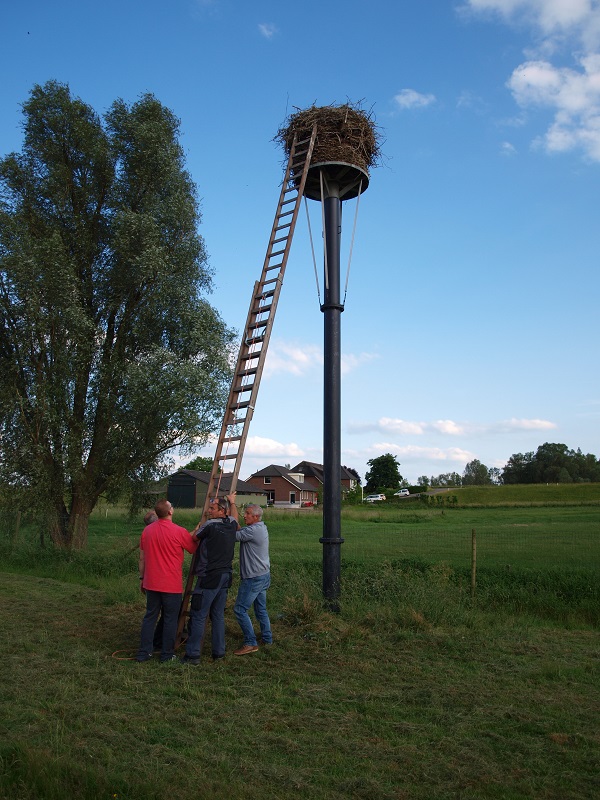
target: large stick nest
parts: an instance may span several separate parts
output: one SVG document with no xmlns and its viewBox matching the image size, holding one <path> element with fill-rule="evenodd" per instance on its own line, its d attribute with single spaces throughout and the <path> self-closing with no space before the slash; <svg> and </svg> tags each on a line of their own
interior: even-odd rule
<svg viewBox="0 0 600 800">
<path fill-rule="evenodd" d="M 276 142 L 282 144 L 288 157 L 290 152 L 295 134 L 301 140 L 310 138 L 314 124 L 317 123 L 317 136 L 311 159 L 311 164 L 326 162 L 340 162 L 355 165 L 368 172 L 369 168 L 379 164 L 381 155 L 380 150 L 381 136 L 370 114 L 363 110 L 358 106 L 348 103 L 340 105 L 333 105 L 322 107 L 313 106 L 305 110 L 299 110 L 289 116 L 274 138 Z"/>
</svg>

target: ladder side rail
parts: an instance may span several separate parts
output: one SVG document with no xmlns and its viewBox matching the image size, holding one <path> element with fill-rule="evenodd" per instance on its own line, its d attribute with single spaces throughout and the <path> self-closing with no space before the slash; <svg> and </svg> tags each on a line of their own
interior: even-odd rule
<svg viewBox="0 0 600 800">
<path fill-rule="evenodd" d="M 238 451 L 240 461 L 235 463 L 239 472 L 244 451 L 250 422 L 253 415 L 275 316 L 289 254 L 292 239 L 301 203 L 317 131 L 317 125 L 314 124 L 305 157 L 302 174 L 299 183 L 296 188 L 297 194 L 282 261 L 275 285 L 271 302 L 271 311 L 267 320 L 260 354 L 258 358 L 258 363 L 250 398 L 248 412 L 243 424 L 243 431 Z M 290 181 L 296 179 L 291 176 L 297 141 L 295 136 L 291 150 L 277 208 L 267 253 L 263 267 L 260 284 L 262 286 L 267 273 L 268 263 L 274 240 L 277 235 L 277 225 L 279 214 L 289 188 Z"/>
<path fill-rule="evenodd" d="M 205 522 L 208 515 L 208 508 L 216 487 L 224 441 L 227 437 L 228 428 L 241 424 L 242 431 L 232 473 L 229 493 L 235 492 L 250 423 L 253 413 L 262 374 L 280 292 L 309 167 L 317 129 L 315 124 L 306 150 L 300 182 L 292 187 L 291 182 L 297 180 L 297 176 L 292 177 L 297 145 L 297 136 L 293 141 L 282 186 L 261 275 L 261 279 L 255 283 L 245 328 L 243 334 L 216 450 L 200 522 Z M 257 327 L 252 321 L 263 293 L 264 283 L 275 284 L 273 290 L 269 291 L 270 307 L 263 312 L 268 314 L 260 351 L 256 353 L 257 364 L 249 402 L 244 419 L 235 423 L 236 395 L 237 383 L 243 362 L 247 362 L 252 355 L 247 341 L 249 328 Z M 188 574 L 179 617 L 175 647 L 180 645 L 186 620 L 189 616 L 189 607 L 195 576 L 196 553 L 194 553 Z M 282 229 L 279 223 L 282 217 L 282 208 L 292 200 L 286 196 L 291 189 L 297 192 L 290 222 L 286 222 L 287 234 L 277 238 Z M 273 255 L 274 245 L 285 242 L 277 278 L 268 280 L 269 262 Z"/>
</svg>

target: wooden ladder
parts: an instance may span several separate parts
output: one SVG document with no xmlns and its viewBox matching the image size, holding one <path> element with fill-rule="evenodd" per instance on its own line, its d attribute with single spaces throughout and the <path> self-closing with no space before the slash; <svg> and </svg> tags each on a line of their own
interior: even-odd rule
<svg viewBox="0 0 600 800">
<path fill-rule="evenodd" d="M 291 148 L 260 279 L 255 284 L 217 445 L 203 509 L 202 520 L 207 520 L 208 507 L 213 497 L 235 492 L 250 424 L 253 415 L 282 284 L 317 132 L 316 124 L 309 138 L 299 141 L 295 135 Z M 194 555 L 188 575 L 177 629 L 176 648 L 181 644 L 195 578 L 194 569 L 196 560 Z M 225 476 L 228 491 L 221 491 L 220 486 Z M 229 472 L 224 467 L 233 464 Z"/>
</svg>

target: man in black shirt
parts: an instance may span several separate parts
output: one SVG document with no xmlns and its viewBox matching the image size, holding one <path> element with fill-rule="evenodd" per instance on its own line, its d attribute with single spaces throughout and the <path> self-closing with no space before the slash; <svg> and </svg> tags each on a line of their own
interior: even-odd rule
<svg viewBox="0 0 600 800">
<path fill-rule="evenodd" d="M 198 577 L 191 599 L 190 620 L 190 630 L 183 662 L 192 665 L 199 665 L 207 616 L 211 619 L 212 652 L 213 660 L 223 658 L 225 654 L 225 625 L 224 614 L 228 592 L 232 579 L 232 564 L 237 528 L 237 521 L 227 515 L 227 501 L 223 499 L 216 499 L 209 505 L 207 522 L 201 527 L 196 535 L 200 543 L 196 554 L 195 573 Z"/>
</svg>

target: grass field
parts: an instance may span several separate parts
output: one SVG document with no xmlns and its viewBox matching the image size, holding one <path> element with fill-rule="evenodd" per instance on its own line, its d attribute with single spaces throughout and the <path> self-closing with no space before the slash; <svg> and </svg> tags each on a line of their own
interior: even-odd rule
<svg viewBox="0 0 600 800">
<path fill-rule="evenodd" d="M 38 549 L 36 528 L 23 524 L 16 539 L 9 519 L 0 548 L 0 632 L 4 664 L 0 708 L 0 797 L 13 800 L 205 798 L 367 798 L 377 800 L 412 798 L 533 798 L 583 800 L 600 794 L 599 675 L 600 635 L 599 507 L 563 495 L 560 507 L 531 506 L 539 500 L 508 500 L 503 508 L 477 499 L 452 509 L 410 506 L 344 510 L 342 612 L 333 615 L 322 608 L 320 593 L 320 514 L 269 512 L 273 585 L 268 597 L 276 643 L 242 659 L 229 655 L 241 639 L 229 599 L 227 615 L 228 657 L 222 662 L 204 661 L 199 668 L 132 662 L 144 607 L 137 580 L 136 551 L 141 525 L 113 509 L 100 509 L 92 519 L 88 551 L 68 554 Z M 480 560 L 475 601 L 468 590 L 471 529 L 476 528 Z M 197 515 L 180 511 L 175 520 L 191 528 Z M 567 564 L 562 560 L 566 551 L 584 553 Z"/>
</svg>

